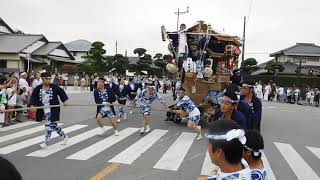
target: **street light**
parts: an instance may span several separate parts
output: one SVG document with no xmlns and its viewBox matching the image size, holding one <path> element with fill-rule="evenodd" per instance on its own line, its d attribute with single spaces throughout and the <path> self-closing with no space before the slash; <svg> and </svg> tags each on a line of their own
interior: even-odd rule
<svg viewBox="0 0 320 180">
<path fill-rule="evenodd" d="M 173 13 L 177 15 L 177 32 L 179 29 L 179 16 L 183 14 L 189 13 L 189 6 L 187 6 L 187 10 L 185 11 L 180 11 L 179 7 L 177 12 L 175 12 Z"/>
</svg>

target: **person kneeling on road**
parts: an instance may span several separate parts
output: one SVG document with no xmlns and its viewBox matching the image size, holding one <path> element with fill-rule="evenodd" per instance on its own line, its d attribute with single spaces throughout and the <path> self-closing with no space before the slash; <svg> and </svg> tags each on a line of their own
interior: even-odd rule
<svg viewBox="0 0 320 180">
<path fill-rule="evenodd" d="M 177 97 L 179 98 L 175 101 L 177 102 L 175 105 L 176 107 L 185 109 L 187 111 L 179 110 L 174 110 L 168 109 L 168 111 L 171 111 L 180 114 L 184 114 L 182 113 L 186 112 L 188 113 L 188 117 L 184 118 L 188 120 L 187 127 L 191 129 L 197 133 L 198 134 L 196 140 L 201 140 L 202 138 L 201 130 L 201 126 L 198 126 L 200 119 L 200 112 L 199 110 L 194 103 L 189 97 L 185 95 L 185 90 L 184 88 L 180 88 L 177 92 Z"/>
</svg>

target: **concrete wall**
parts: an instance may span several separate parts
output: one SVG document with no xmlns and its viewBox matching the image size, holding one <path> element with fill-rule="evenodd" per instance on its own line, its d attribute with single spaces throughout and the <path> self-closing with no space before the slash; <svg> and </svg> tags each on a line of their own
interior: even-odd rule
<svg viewBox="0 0 320 180">
<path fill-rule="evenodd" d="M 20 60 L 19 54 L 2 54 L 1 52 L 0 57 L 0 59 L 5 60 Z"/>
<path fill-rule="evenodd" d="M 85 61 L 85 59 L 81 57 L 83 56 L 87 56 L 87 53 L 85 52 L 77 52 L 77 54 L 75 57 L 74 55 L 75 61 L 81 62 Z"/>
</svg>

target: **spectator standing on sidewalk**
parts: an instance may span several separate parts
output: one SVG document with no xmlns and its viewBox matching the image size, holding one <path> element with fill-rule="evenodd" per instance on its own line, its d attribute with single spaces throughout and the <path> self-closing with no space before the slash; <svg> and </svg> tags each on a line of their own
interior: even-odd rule
<svg viewBox="0 0 320 180">
<path fill-rule="evenodd" d="M 289 87 L 287 89 L 287 102 L 290 103 L 292 102 L 292 89 L 293 88 Z"/>
<path fill-rule="evenodd" d="M 306 95 L 306 101 L 308 105 L 309 107 L 310 105 L 311 95 L 311 91 L 309 90 L 307 90 Z"/>
<path fill-rule="evenodd" d="M 68 80 L 68 75 L 67 74 L 63 74 L 62 77 L 64 88 L 64 90 L 67 90 Z"/>
<path fill-rule="evenodd" d="M 310 92 L 310 106 L 314 106 L 314 101 L 315 93 L 313 89 L 311 89 Z"/>
<path fill-rule="evenodd" d="M 90 82 L 89 83 L 90 79 L 88 74 L 85 74 L 85 85 L 87 90 L 89 90 Z"/>
<path fill-rule="evenodd" d="M 37 72 L 35 76 L 35 78 L 32 83 L 32 87 L 33 89 L 39 85 L 43 83 L 41 77 L 40 76 L 40 72 Z"/>
<path fill-rule="evenodd" d="M 300 90 L 297 86 L 294 91 L 294 99 L 296 104 L 298 104 L 300 94 Z"/>
<path fill-rule="evenodd" d="M 82 77 L 80 82 L 81 90 L 84 91 L 85 90 L 86 82 L 85 78 L 83 77 Z"/>
<path fill-rule="evenodd" d="M 78 74 L 76 73 L 74 77 L 74 90 L 77 90 L 79 84 L 79 80 L 80 78 Z"/>
<path fill-rule="evenodd" d="M 24 93 L 22 94 L 25 96 L 23 104 L 23 107 L 26 107 L 27 106 L 27 102 L 29 89 L 30 88 L 28 83 L 27 80 L 28 74 L 26 72 L 22 72 L 20 75 L 19 83 L 19 87 L 23 90 Z M 25 112 L 24 112 L 25 114 L 27 113 Z"/>
<path fill-rule="evenodd" d="M 284 95 L 284 89 L 281 85 L 278 90 L 279 98 L 280 102 L 282 102 L 283 103 L 285 98 Z"/>
<path fill-rule="evenodd" d="M 314 99 L 315 103 L 315 107 L 319 107 L 319 106 L 320 92 L 318 88 L 316 88 L 315 91 L 315 95 Z"/>
<path fill-rule="evenodd" d="M 17 91 L 17 86 L 16 82 L 12 82 L 14 83 L 11 83 L 9 87 L 6 90 L 7 105 L 7 109 L 14 109 L 16 105 Z M 9 112 L 5 113 L 5 121 L 4 125 L 11 125 L 12 118 L 13 116 L 13 112 Z"/>
</svg>

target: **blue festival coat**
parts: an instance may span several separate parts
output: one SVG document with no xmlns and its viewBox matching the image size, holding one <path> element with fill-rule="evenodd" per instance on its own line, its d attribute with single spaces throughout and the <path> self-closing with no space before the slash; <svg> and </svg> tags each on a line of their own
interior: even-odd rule
<svg viewBox="0 0 320 180">
<path fill-rule="evenodd" d="M 64 90 L 57 85 L 53 84 L 50 84 L 50 88 L 52 88 L 52 95 L 50 101 L 50 105 L 59 105 L 60 103 L 59 98 L 63 102 L 67 101 L 68 99 L 67 95 Z M 31 96 L 29 104 L 32 106 L 43 106 L 43 104 L 41 98 L 41 94 L 40 90 L 42 89 L 43 85 L 38 85 L 33 91 Z M 55 108 L 50 108 L 51 114 L 51 120 L 54 121 L 59 121 L 60 119 L 60 107 L 53 107 Z M 44 119 L 44 113 L 43 109 L 38 109 L 36 113 L 36 121 L 40 122 L 41 121 Z"/>
</svg>

